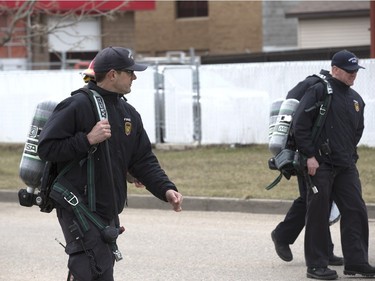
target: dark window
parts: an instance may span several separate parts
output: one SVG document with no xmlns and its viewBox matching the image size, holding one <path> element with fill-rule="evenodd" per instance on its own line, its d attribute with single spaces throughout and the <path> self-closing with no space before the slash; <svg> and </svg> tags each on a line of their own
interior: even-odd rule
<svg viewBox="0 0 375 281">
<path fill-rule="evenodd" d="M 176 12 L 177 18 L 196 17 L 207 17 L 208 15 L 208 1 L 176 1 Z"/>
<path fill-rule="evenodd" d="M 86 52 L 67 52 L 66 55 L 66 63 L 65 68 L 70 69 L 82 69 L 82 68 L 86 69 L 91 61 L 95 56 L 97 53 L 97 51 L 93 52 L 84 51 Z M 61 69 L 62 65 L 61 57 L 62 57 L 61 53 L 49 53 L 50 63 L 50 69 Z"/>
</svg>

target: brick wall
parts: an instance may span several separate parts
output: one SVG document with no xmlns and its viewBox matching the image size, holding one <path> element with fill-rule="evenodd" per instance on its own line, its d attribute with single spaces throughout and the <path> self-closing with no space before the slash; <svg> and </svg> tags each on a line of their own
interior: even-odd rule
<svg viewBox="0 0 375 281">
<path fill-rule="evenodd" d="M 156 9 L 148 11 L 130 11 L 117 13 L 111 18 L 101 17 L 102 48 L 109 46 L 125 46 L 133 49 L 139 54 L 147 56 L 164 56 L 167 51 L 188 51 L 193 47 L 197 55 L 210 55 L 231 54 L 251 52 L 258 52 L 262 50 L 262 1 L 209 1 L 208 9 L 209 17 L 176 19 L 175 12 L 175 1 L 156 1 Z M 38 63 L 49 61 L 48 36 L 43 36 L 31 42 L 32 54 L 31 62 Z M 35 15 L 35 20 L 46 21 L 47 15 Z"/>
<path fill-rule="evenodd" d="M 102 48 L 110 46 L 121 46 L 130 48 L 134 49 L 135 45 L 134 28 L 134 12 L 122 12 L 117 14 L 112 18 L 108 18 L 102 17 L 101 22 L 102 36 Z"/>
<path fill-rule="evenodd" d="M 262 50 L 262 2 L 258 1 L 209 1 L 209 16 L 202 18 L 195 18 L 175 19 L 175 1 L 157 1 L 155 11 L 139 11 L 135 13 L 135 22 L 136 48 L 137 52 L 146 55 L 162 55 L 167 51 L 188 51 L 190 47 L 194 48 L 197 54 L 225 54 L 251 52 L 257 52 Z"/>
<path fill-rule="evenodd" d="M 10 16 L 3 13 L 0 18 L 0 58 L 25 58 L 27 55 L 27 51 L 24 40 L 26 36 L 25 23 L 19 20 L 15 25 L 13 30 L 13 34 L 9 37 L 8 33 L 11 29 L 10 28 L 10 22 L 13 20 Z"/>
</svg>

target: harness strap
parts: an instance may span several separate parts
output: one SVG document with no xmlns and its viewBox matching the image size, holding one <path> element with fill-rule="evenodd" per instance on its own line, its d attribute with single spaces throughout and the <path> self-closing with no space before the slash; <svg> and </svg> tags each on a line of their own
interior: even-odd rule
<svg viewBox="0 0 375 281">
<path fill-rule="evenodd" d="M 109 227 L 105 224 L 104 224 L 102 220 L 95 213 L 91 212 L 87 206 L 83 203 L 79 196 L 74 193 L 78 193 L 72 190 L 73 188 L 67 181 L 64 183 L 70 187 L 68 188 L 57 181 L 53 186 L 53 190 L 60 194 L 60 203 L 64 200 L 70 205 L 74 212 L 76 217 L 84 232 L 87 232 L 90 228 L 89 223 L 88 225 L 87 218 L 101 231 Z M 116 261 L 122 260 L 122 256 L 119 250 L 115 240 L 110 242 L 109 241 L 113 254 L 115 255 Z"/>
<path fill-rule="evenodd" d="M 112 195 L 113 196 L 114 216 L 116 219 L 116 227 L 119 227 L 119 219 L 117 213 L 118 208 L 117 203 L 114 180 L 113 179 L 113 172 L 110 153 L 108 140 L 105 140 L 104 144 L 106 153 L 106 159 L 108 170 Z M 83 88 L 88 95 L 91 101 L 96 108 L 99 118 L 99 120 L 108 119 L 108 116 L 106 108 L 105 103 L 101 95 L 94 90 L 85 88 Z M 92 181 L 94 182 L 93 178 Z M 93 172 L 92 175 L 93 177 Z"/>
<path fill-rule="evenodd" d="M 100 94 L 93 90 L 86 88 L 82 88 L 88 95 L 89 98 L 95 108 L 98 115 L 98 120 L 108 119 L 107 109 L 103 98 Z M 92 156 L 95 151 L 97 147 L 95 145 L 94 150 L 88 157 L 89 162 L 87 168 L 88 166 L 88 184 L 89 202 L 89 206 L 90 210 L 94 211 L 96 203 L 95 194 L 94 166 L 94 161 Z M 109 146 L 107 139 L 104 144 L 105 144 L 107 163 L 109 174 L 113 198 L 114 211 L 115 227 L 120 230 L 119 219 L 118 214 L 116 213 L 118 209 L 117 204 L 117 199 L 115 193 L 115 187 L 113 178 L 112 163 L 111 165 Z M 116 241 L 110 243 L 112 248 L 112 251 L 115 257 L 116 261 L 120 261 L 122 259 L 122 255 L 117 246 Z M 106 229 L 109 226 L 105 226 Z"/>
<path fill-rule="evenodd" d="M 314 125 L 312 132 L 312 137 L 313 143 L 315 143 L 320 134 L 327 116 L 328 111 L 331 103 L 332 98 L 333 90 L 329 82 L 326 80 L 324 75 L 317 75 L 322 81 L 325 85 L 325 92 L 326 96 L 323 102 L 320 104 L 319 113 L 315 122 Z M 308 111 L 309 109 L 305 110 Z"/>
<path fill-rule="evenodd" d="M 96 211 L 96 194 L 95 189 L 94 170 L 94 162 L 93 155 L 97 148 L 97 146 L 93 146 L 90 150 L 88 154 L 87 161 L 87 176 L 88 196 L 88 205 L 90 210 L 94 212 Z"/>
<path fill-rule="evenodd" d="M 73 191 L 71 186 L 67 187 L 60 183 L 61 182 L 56 182 L 53 186 L 53 190 L 60 194 L 61 198 L 69 204 L 73 210 L 78 220 L 85 233 L 90 229 L 86 219 L 88 219 L 100 230 L 104 229 L 106 226 L 102 221 L 95 213 L 91 212 L 87 206 L 85 205 L 77 194 L 77 192 Z M 69 183 L 67 181 L 63 183 L 66 185 Z"/>
<path fill-rule="evenodd" d="M 276 186 L 281 180 L 283 175 L 281 171 L 279 175 L 271 184 L 270 184 L 266 187 L 264 188 L 267 190 L 269 190 Z"/>
<path fill-rule="evenodd" d="M 93 151 L 89 151 L 88 158 L 87 172 L 88 176 L 88 199 L 89 209 L 92 211 L 96 211 L 95 181 L 94 176 L 94 165 L 93 154 L 96 150 L 98 146 L 94 146 L 92 150 Z M 103 99 L 96 91 L 90 90 L 86 88 L 85 92 L 87 93 L 90 100 L 93 104 L 96 110 L 98 116 L 98 120 L 102 120 L 108 118 L 105 103 Z"/>
</svg>

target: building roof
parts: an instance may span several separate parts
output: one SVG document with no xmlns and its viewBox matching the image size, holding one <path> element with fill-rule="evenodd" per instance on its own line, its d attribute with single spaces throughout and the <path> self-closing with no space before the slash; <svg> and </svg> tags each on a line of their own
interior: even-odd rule
<svg viewBox="0 0 375 281">
<path fill-rule="evenodd" d="M 369 16 L 370 12 L 370 1 L 312 1 L 304 0 L 306 1 L 301 1 L 292 8 L 287 10 L 285 14 L 286 18 L 290 18 L 294 17 L 307 19 L 318 18 L 346 17 Z"/>
</svg>

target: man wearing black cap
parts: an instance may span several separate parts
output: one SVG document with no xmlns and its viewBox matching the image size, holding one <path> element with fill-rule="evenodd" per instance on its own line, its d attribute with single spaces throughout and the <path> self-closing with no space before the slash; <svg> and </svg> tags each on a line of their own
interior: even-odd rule
<svg viewBox="0 0 375 281">
<path fill-rule="evenodd" d="M 357 157 L 356 148 L 364 129 L 364 102 L 359 94 L 351 88 L 356 78 L 358 70 L 363 67 L 358 64 L 358 58 L 351 52 L 344 50 L 334 54 L 331 63 L 331 70 L 332 78 L 327 78 L 333 90 L 331 103 L 321 132 L 316 142 L 312 141 L 311 137 L 315 119 L 319 113 L 319 107 L 314 110 L 306 110 L 314 107 L 317 102 L 324 100 L 325 89 L 323 84 L 319 83 L 309 89 L 302 99 L 295 115 L 294 122 L 294 128 L 296 145 L 300 152 L 306 156 L 308 172 L 318 192 L 314 193 L 312 189 L 308 189 L 305 234 L 305 256 L 307 268 L 307 277 L 324 280 L 332 280 L 338 278 L 337 272 L 328 268 L 329 260 L 329 225 L 328 220 L 330 209 L 330 197 L 336 202 L 341 214 L 341 239 L 345 265 L 344 270 L 344 275 L 353 275 L 358 274 L 369 277 L 375 276 L 375 268 L 368 264 L 368 219 L 366 206 L 362 197 L 360 180 L 356 165 Z"/>
<path fill-rule="evenodd" d="M 162 200 L 170 203 L 175 211 L 181 212 L 182 196 L 161 168 L 156 157 L 153 153 L 149 139 L 144 129 L 140 115 L 122 96 L 131 92 L 131 84 L 137 77 L 134 71 L 144 71 L 148 66 L 135 63 L 132 53 L 129 49 L 118 47 L 108 47 L 99 52 L 94 60 L 95 83 L 90 81 L 87 86 L 92 92 L 98 95 L 91 100 L 104 101 L 105 107 L 99 102 L 99 109 L 105 108 L 106 118 L 97 122 L 98 114 L 93 109 L 93 104 L 84 90 L 78 90 L 58 105 L 40 135 L 38 153 L 41 159 L 56 163 L 58 172 L 64 171 L 58 177 L 51 192 L 51 197 L 57 202 L 56 207 L 57 214 L 66 242 L 65 250 L 69 257 L 69 280 L 89 281 L 93 280 L 112 281 L 114 260 L 121 260 L 121 255 L 116 244 L 117 237 L 124 229 L 120 226 L 118 214 L 122 212 L 127 200 L 126 176 L 128 172 L 141 181 L 152 194 Z"/>
<path fill-rule="evenodd" d="M 293 260 L 293 255 L 289 245 L 294 244 L 294 243 L 305 226 L 306 206 L 307 188 L 304 177 L 301 175 L 297 175 L 297 179 L 300 196 L 295 200 L 286 215 L 283 221 L 279 223 L 271 233 L 271 237 L 274 244 L 277 255 L 283 260 L 289 262 Z M 296 99 L 300 101 L 305 94 L 308 88 L 323 80 L 316 75 L 310 75 L 300 82 L 288 92 L 286 99 Z M 330 243 L 329 265 L 340 266 L 344 263 L 343 258 L 335 255 L 333 251 L 334 245 L 331 240 L 331 236 L 329 231 L 329 245 Z M 321 69 L 319 75 L 324 78 L 331 77 L 331 75 L 328 70 Z M 335 219 L 337 219 L 336 215 Z"/>
</svg>

